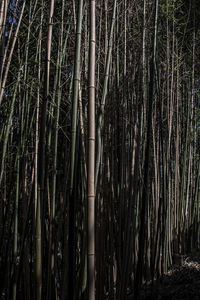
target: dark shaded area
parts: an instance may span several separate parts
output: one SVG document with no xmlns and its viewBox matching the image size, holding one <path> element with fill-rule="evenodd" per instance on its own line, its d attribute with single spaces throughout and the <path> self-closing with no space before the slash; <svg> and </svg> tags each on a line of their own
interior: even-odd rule
<svg viewBox="0 0 200 300">
<path fill-rule="evenodd" d="M 181 256 L 181 255 L 177 257 L 177 261 L 170 269 L 166 274 L 162 275 L 160 279 L 153 283 L 155 284 L 149 283 L 145 284 L 140 292 L 140 300 L 176 300 L 180 299 L 187 300 L 188 299 L 199 300 L 200 298 L 200 253 L 196 254 L 197 255 Z M 135 300 L 135 297 L 133 295 L 129 295 L 126 300 Z"/>
</svg>

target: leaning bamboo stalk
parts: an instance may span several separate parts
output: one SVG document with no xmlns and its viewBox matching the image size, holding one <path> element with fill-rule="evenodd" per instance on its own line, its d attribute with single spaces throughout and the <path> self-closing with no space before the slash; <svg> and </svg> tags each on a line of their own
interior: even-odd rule
<svg viewBox="0 0 200 300">
<path fill-rule="evenodd" d="M 2 2 L 0 8 L 0 40 L 1 40 L 3 33 L 4 35 L 5 29 L 6 19 L 7 15 L 8 5 L 8 0 L 2 0 Z"/>
<path fill-rule="evenodd" d="M 5 33 L 6 23 L 7 16 L 8 2 L 7 0 L 2 0 L 2 2 L 0 10 L 0 44 L 2 48 L 3 44 L 2 46 L 4 38 Z"/>
<path fill-rule="evenodd" d="M 1 104 L 3 95 L 5 88 L 7 78 L 9 69 L 11 62 L 13 54 L 13 53 L 15 46 L 18 35 L 21 22 L 25 6 L 26 2 L 27 1 L 24 1 L 22 7 L 19 18 L 17 26 L 14 37 L 12 45 L 8 59 L 5 72 L 3 77 L 0 92 L 0 106 Z"/>
<path fill-rule="evenodd" d="M 0 14 L 0 49 L 1 47 L 0 54 L 0 87 L 1 85 L 1 77 L 3 66 L 2 68 L 4 55 L 5 45 L 5 32 L 6 26 L 7 12 L 8 4 L 7 0 L 3 0 L 1 5 Z"/>
<path fill-rule="evenodd" d="M 9 29 L 9 33 L 8 34 L 6 46 L 5 45 L 5 34 L 3 35 L 1 43 L 1 48 L 0 71 L 0 89 L 2 86 L 3 74 L 6 60 L 7 56 L 7 54 L 10 44 L 12 40 L 11 39 L 13 33 L 14 23 L 13 21 Z M 15 6 L 13 13 L 14 16 L 16 13 L 17 6 L 18 4 L 18 0 L 17 0 Z M 5 22 L 3 30 L 5 31 L 6 25 L 6 20 L 7 16 L 5 14 L 5 18 L 4 22 Z"/>
<path fill-rule="evenodd" d="M 2 1 L 0 7 L 0 40 L 2 35 L 3 29 L 3 20 L 5 16 L 5 2 L 7 1 L 3 0 Z"/>
<path fill-rule="evenodd" d="M 75 60 L 74 71 L 73 84 L 72 115 L 72 119 L 71 140 L 71 164 L 70 185 L 70 193 L 72 192 L 74 179 L 74 174 L 75 154 L 76 135 L 77 133 L 77 120 L 78 100 L 79 87 L 80 77 L 80 71 L 81 51 L 81 37 L 82 25 L 83 11 L 82 13 L 83 7 L 83 0 L 80 0 L 79 3 L 78 18 L 77 22 L 76 41 L 76 47 Z"/>
<path fill-rule="evenodd" d="M 111 61 L 111 57 L 113 40 L 114 25 L 115 23 L 116 14 L 117 0 L 114 1 L 113 12 L 111 28 L 108 46 L 108 51 L 106 60 L 105 75 L 103 88 L 103 92 L 102 94 L 100 111 L 98 119 L 97 132 L 97 153 L 96 157 L 95 176 L 95 192 L 96 194 L 98 179 L 99 169 L 100 165 L 101 149 L 101 130 L 103 119 L 105 103 L 106 98 L 107 94 L 108 86 L 109 74 Z"/>
<path fill-rule="evenodd" d="M 0 187 L 2 182 L 4 171 L 4 165 L 6 156 L 6 152 L 8 141 L 9 136 L 11 127 L 12 125 L 12 120 L 14 111 L 14 107 L 16 99 L 17 94 L 17 90 L 20 78 L 20 70 L 18 73 L 18 78 L 14 88 L 12 100 L 10 108 L 10 112 L 8 120 L 8 123 L 6 127 L 5 136 L 4 140 L 3 147 L 1 162 L 0 179 Z"/>
</svg>

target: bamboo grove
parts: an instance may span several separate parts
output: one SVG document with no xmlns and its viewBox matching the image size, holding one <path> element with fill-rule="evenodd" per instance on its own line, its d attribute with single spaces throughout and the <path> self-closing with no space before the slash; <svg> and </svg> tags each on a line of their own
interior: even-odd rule
<svg viewBox="0 0 200 300">
<path fill-rule="evenodd" d="M 159 277 L 173 262 L 174 255 L 192 252 L 200 247 L 200 79 L 199 68 L 200 30 L 198 1 L 170 0 L 98 0 L 47 1 L 43 0 L 1 0 L 0 5 L 0 204 L 0 298 L 17 300 L 113 299 L 120 300 L 132 292 L 138 299 L 141 284 Z"/>
</svg>

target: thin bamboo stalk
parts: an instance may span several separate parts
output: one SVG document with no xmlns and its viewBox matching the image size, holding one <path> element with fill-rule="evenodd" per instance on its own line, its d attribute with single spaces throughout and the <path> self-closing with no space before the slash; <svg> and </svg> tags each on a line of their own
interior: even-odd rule
<svg viewBox="0 0 200 300">
<path fill-rule="evenodd" d="M 2 101 L 4 91 L 6 87 L 6 82 L 10 65 L 11 63 L 13 53 L 17 39 L 23 15 L 26 2 L 27 1 L 24 1 L 22 6 L 18 22 L 14 37 L 10 51 L 9 56 L 8 58 L 6 67 L 2 81 L 0 92 L 0 106 Z"/>
<path fill-rule="evenodd" d="M 37 89 L 36 108 L 35 125 L 35 151 L 34 166 L 35 170 L 34 174 L 35 178 L 34 183 L 34 218 L 36 226 L 36 247 L 35 251 L 36 257 L 36 282 L 37 286 L 36 299 L 41 299 L 42 279 L 42 251 L 41 228 L 41 210 L 40 195 L 40 191 L 38 181 L 38 167 L 39 155 L 38 151 L 39 147 L 39 123 L 40 101 L 40 96 L 41 74 L 41 56 L 42 34 L 43 11 L 43 6 L 41 11 L 40 26 L 39 36 L 38 49 L 38 71 L 37 78 L 38 82 Z M 42 4 L 43 5 L 43 1 Z"/>
<path fill-rule="evenodd" d="M 94 186 L 95 178 L 95 76 L 96 56 L 95 52 L 96 44 L 96 20 L 95 16 L 96 10 L 96 0 L 90 0 L 90 33 L 89 56 L 89 98 L 88 121 L 88 300 L 95 300 L 95 184 Z"/>
<path fill-rule="evenodd" d="M 103 89 L 101 101 L 100 112 L 98 117 L 97 132 L 97 152 L 96 157 L 95 176 L 95 195 L 96 193 L 98 181 L 98 176 L 100 163 L 101 151 L 101 131 L 103 119 L 105 103 L 106 98 L 107 94 L 109 74 L 111 61 L 111 57 L 113 40 L 113 35 L 115 22 L 116 14 L 117 0 L 115 0 L 113 6 L 113 13 L 110 34 L 108 46 L 108 52 L 106 62 L 105 73 Z"/>
</svg>

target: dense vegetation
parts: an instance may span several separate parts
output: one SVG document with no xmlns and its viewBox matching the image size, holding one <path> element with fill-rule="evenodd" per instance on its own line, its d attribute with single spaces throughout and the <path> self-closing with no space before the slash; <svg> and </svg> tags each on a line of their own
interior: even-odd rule
<svg viewBox="0 0 200 300">
<path fill-rule="evenodd" d="M 1 0 L 0 7 L 0 215 L 0 299 L 45 300 L 86 299 L 92 300 L 112 299 L 121 300 L 131 291 L 137 298 L 142 282 L 156 278 L 167 270 L 172 263 L 175 254 L 184 254 L 200 247 L 200 101 L 200 64 L 198 60 L 200 45 L 199 3 L 195 0 L 98 0 L 75 0 L 69 1 Z M 94 296 L 94 276 L 96 292 Z"/>
</svg>

